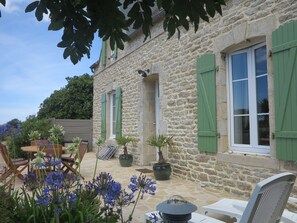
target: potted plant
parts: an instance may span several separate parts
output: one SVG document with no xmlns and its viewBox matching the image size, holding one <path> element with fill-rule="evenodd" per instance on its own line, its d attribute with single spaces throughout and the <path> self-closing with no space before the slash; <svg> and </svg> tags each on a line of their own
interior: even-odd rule
<svg viewBox="0 0 297 223">
<path fill-rule="evenodd" d="M 37 140 L 40 140 L 41 138 L 41 133 L 38 132 L 40 131 L 34 130 L 36 131 L 31 131 L 28 135 L 30 141 L 32 146 L 37 145 Z"/>
<path fill-rule="evenodd" d="M 166 162 L 163 155 L 162 149 L 168 146 L 172 146 L 173 142 L 172 138 L 174 137 L 172 136 L 167 136 L 160 134 L 162 135 L 155 136 L 151 136 L 147 141 L 148 145 L 153 146 L 158 148 L 158 162 L 154 164 L 153 165 L 153 169 L 155 177 L 158 180 L 168 180 L 171 174 L 171 167 L 170 163 Z"/>
<path fill-rule="evenodd" d="M 118 145 L 123 146 L 123 154 L 120 154 L 119 159 L 120 165 L 123 167 L 128 167 L 132 165 L 133 160 L 133 156 L 132 154 L 128 154 L 127 145 L 127 144 L 132 143 L 132 144 L 134 147 L 136 143 L 136 139 L 132 137 L 128 136 L 121 136 L 123 137 L 118 137 L 115 139 Z"/>
</svg>

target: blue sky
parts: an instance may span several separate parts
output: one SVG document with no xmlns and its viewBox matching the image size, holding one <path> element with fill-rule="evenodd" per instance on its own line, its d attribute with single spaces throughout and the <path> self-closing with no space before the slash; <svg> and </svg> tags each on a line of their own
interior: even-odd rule
<svg viewBox="0 0 297 223">
<path fill-rule="evenodd" d="M 0 108 L 0 124 L 3 124 L 15 118 L 25 122 L 27 116 L 37 114 L 40 104 L 56 90 L 58 90 L 67 84 L 66 77 L 78 76 L 85 73 L 92 74 L 89 67 L 98 60 L 100 51 L 101 41 L 98 37 L 94 39 L 90 60 L 85 56 L 78 64 L 73 65 L 69 58 L 63 60 L 63 49 L 56 47 L 61 38 L 61 31 L 48 31 L 49 22 L 47 18 L 38 23 L 33 13 L 25 13 L 25 7 L 34 0 L 8 0 L 4 9 L 1 5 L 0 8 L 2 15 L 0 19 Z"/>
</svg>

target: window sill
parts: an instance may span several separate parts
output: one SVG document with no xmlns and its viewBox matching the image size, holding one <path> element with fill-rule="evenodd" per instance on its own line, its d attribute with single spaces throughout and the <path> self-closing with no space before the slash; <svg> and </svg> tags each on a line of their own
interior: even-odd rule
<svg viewBox="0 0 297 223">
<path fill-rule="evenodd" d="M 280 168 L 280 164 L 279 160 L 274 159 L 270 156 L 257 154 L 246 154 L 234 152 L 232 153 L 218 153 L 217 156 L 217 160 L 221 162 L 225 162 L 235 164 L 254 167 L 266 168 L 278 170 Z"/>
</svg>

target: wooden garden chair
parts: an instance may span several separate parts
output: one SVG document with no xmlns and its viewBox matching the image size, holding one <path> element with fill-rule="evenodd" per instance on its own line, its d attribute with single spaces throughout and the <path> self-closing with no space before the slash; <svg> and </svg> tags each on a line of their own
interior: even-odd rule
<svg viewBox="0 0 297 223">
<path fill-rule="evenodd" d="M 15 178 L 16 177 L 20 178 L 22 181 L 24 178 L 23 174 L 22 176 L 22 171 L 29 166 L 29 161 L 27 160 L 12 160 L 6 147 L 6 146 L 0 143 L 0 151 L 4 161 L 7 167 L 6 166 L 6 171 L 1 175 L 0 180 L 1 181 L 6 181 L 4 184 L 6 186 L 10 184 Z M 5 180 L 10 177 L 11 175 L 11 178 L 7 181 Z"/>
<path fill-rule="evenodd" d="M 47 147 L 41 148 L 41 151 L 45 153 L 44 159 L 47 166 L 47 171 L 55 171 L 55 166 L 51 166 L 50 162 L 57 159 L 61 159 L 62 154 L 63 152 L 62 145 L 56 144 L 54 144 L 53 147 Z"/>
<path fill-rule="evenodd" d="M 62 161 L 63 166 L 64 164 L 64 169 L 65 169 L 64 173 L 68 173 L 70 171 L 77 175 L 79 175 L 83 180 L 84 178 L 78 171 L 78 169 L 84 156 L 87 151 L 88 147 L 88 142 L 81 142 L 78 153 L 76 153 L 73 157 L 73 154 L 72 154 L 68 157 L 64 157 L 63 155 L 61 159 Z"/>
</svg>

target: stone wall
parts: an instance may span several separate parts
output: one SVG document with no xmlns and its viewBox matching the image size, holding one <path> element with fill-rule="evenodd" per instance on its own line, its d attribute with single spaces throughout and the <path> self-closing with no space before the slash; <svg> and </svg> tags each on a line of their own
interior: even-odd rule
<svg viewBox="0 0 297 223">
<path fill-rule="evenodd" d="M 155 151 L 148 147 L 145 142 L 150 133 L 146 129 L 145 103 L 146 79 L 137 74 L 138 69 L 151 69 L 151 75 L 157 75 L 159 81 L 161 98 L 160 112 L 161 132 L 173 136 L 175 144 L 167 153 L 168 161 L 173 164 L 174 175 L 201 183 L 205 186 L 233 193 L 243 197 L 248 197 L 255 184 L 262 179 L 279 172 L 288 170 L 296 172 L 296 167 L 294 163 L 280 161 L 275 158 L 275 142 L 271 140 L 271 153 L 267 156 L 235 153 L 229 151 L 228 134 L 228 117 L 225 54 L 239 47 L 251 45 L 265 40 L 269 51 L 271 47 L 271 32 L 281 25 L 290 20 L 296 18 L 297 8 L 297 0 L 268 0 L 229 0 L 223 10 L 223 17 L 217 16 L 208 23 L 202 22 L 197 33 L 192 31 L 182 33 L 179 41 L 176 36 L 167 41 L 167 34 L 162 31 L 162 23 L 156 23 L 152 29 L 152 38 L 143 43 L 143 36 L 137 35 L 125 46 L 125 50 L 119 52 L 117 60 L 108 62 L 107 67 L 99 67 L 94 74 L 94 95 L 93 132 L 95 141 L 100 136 L 101 122 L 101 107 L 100 98 L 102 93 L 109 92 L 119 86 L 122 88 L 122 134 L 134 136 L 139 139 L 138 148 L 128 148 L 134 156 L 134 162 L 141 165 L 145 165 L 155 161 Z M 208 52 L 215 52 L 218 69 L 217 76 L 217 119 L 219 136 L 218 141 L 218 154 L 207 154 L 199 152 L 197 146 L 197 129 L 199 125 L 197 121 L 196 70 L 196 58 Z M 270 115 L 270 132 L 274 132 L 273 76 L 271 66 L 271 58 L 268 58 L 268 68 Z M 293 194 L 297 195 L 296 187 Z"/>
</svg>

